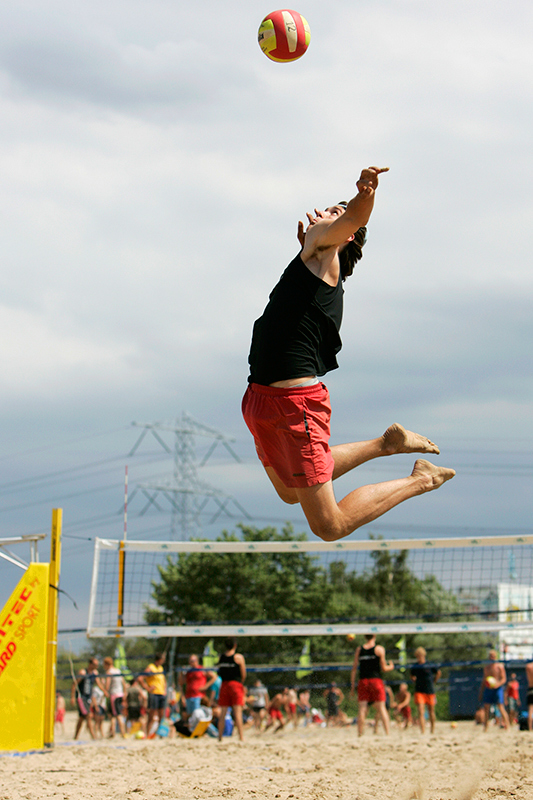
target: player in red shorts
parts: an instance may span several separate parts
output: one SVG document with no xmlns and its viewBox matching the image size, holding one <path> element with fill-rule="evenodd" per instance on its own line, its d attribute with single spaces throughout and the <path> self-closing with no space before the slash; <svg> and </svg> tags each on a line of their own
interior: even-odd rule
<svg viewBox="0 0 533 800">
<path fill-rule="evenodd" d="M 240 741 L 243 741 L 243 723 L 242 712 L 245 701 L 245 695 L 244 682 L 246 678 L 246 666 L 244 656 L 236 652 L 237 643 L 235 638 L 230 637 L 225 640 L 225 653 L 220 656 L 218 664 L 218 673 L 222 680 L 218 701 L 221 710 L 219 718 L 219 741 L 222 741 L 227 710 L 231 706 L 235 723 Z"/>
<path fill-rule="evenodd" d="M 375 519 L 405 500 L 435 489 L 454 476 L 454 470 L 437 467 L 425 460 L 416 460 L 411 476 L 356 489 L 337 503 L 332 481 L 369 460 L 398 453 L 439 453 L 438 447 L 428 439 L 394 424 L 379 438 L 329 447 L 331 410 L 328 391 L 319 378 L 338 366 L 336 357 L 342 345 L 339 333 L 343 310 L 343 283 L 352 273 L 366 239 L 366 225 L 372 212 L 379 175 L 388 170 L 372 167 L 363 170 L 357 184 L 357 194 L 350 200 L 307 215 L 309 223 L 305 233 L 303 223 L 299 223 L 298 236 L 302 249 L 289 265 L 271 294 L 263 314 L 254 324 L 249 360 L 250 368 L 249 385 L 242 402 L 243 417 L 254 438 L 258 456 L 281 499 L 290 504 L 300 504 L 313 533 L 327 541 L 336 541 Z"/>
<path fill-rule="evenodd" d="M 375 634 L 367 634 L 363 645 L 357 647 L 351 672 L 351 695 L 355 693 L 355 683 L 357 670 L 359 669 L 359 679 L 357 687 L 357 693 L 359 704 L 357 723 L 359 736 L 363 735 L 365 722 L 369 703 L 373 703 L 376 710 L 376 717 L 382 720 L 386 735 L 390 733 L 390 721 L 386 706 L 386 692 L 381 672 L 387 672 L 395 669 L 392 661 L 387 662 L 384 647 L 376 644 Z"/>
</svg>

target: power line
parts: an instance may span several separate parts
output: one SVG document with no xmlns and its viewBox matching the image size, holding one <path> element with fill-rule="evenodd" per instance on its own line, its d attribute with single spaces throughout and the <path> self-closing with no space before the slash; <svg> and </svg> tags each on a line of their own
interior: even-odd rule
<svg viewBox="0 0 533 800">
<path fill-rule="evenodd" d="M 32 455 L 36 453 L 50 451 L 62 447 L 66 447 L 72 444 L 76 444 L 80 442 L 120 432 L 128 429 L 128 426 L 120 426 L 122 427 L 96 433 L 92 433 L 75 439 L 60 443 L 50 444 L 44 445 L 40 447 L 8 455 L 0 456 L 0 461 L 9 460 L 13 460 L 28 455 Z"/>
<path fill-rule="evenodd" d="M 73 466 L 60 470 L 32 477 L 19 479 L 4 484 L 0 484 L 0 491 L 10 488 L 10 493 L 14 493 L 28 489 L 40 489 L 54 484 L 54 478 L 69 475 L 66 479 L 62 478 L 62 483 L 68 481 L 79 480 L 99 476 L 113 469 L 99 470 L 88 475 L 72 475 L 73 472 L 81 472 L 89 469 L 93 467 L 115 462 L 125 462 L 125 456 L 114 456 L 114 457 L 103 459 L 78 466 Z M 144 454 L 144 464 L 157 463 L 165 459 L 165 456 L 158 455 L 150 460 L 147 456 L 155 454 Z M 38 486 L 31 486 L 39 481 L 46 482 Z"/>
</svg>

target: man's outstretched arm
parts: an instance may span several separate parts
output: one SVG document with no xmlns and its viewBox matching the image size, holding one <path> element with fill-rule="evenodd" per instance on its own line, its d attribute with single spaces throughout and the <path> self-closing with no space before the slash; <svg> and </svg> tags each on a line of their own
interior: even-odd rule
<svg viewBox="0 0 533 800">
<path fill-rule="evenodd" d="M 361 227 L 366 225 L 371 215 L 380 174 L 387 172 L 388 168 L 371 167 L 363 170 L 357 184 L 358 193 L 349 202 L 345 211 L 332 221 L 327 217 L 325 212 L 315 210 L 315 217 L 308 213 L 309 226 L 303 242 L 304 253 L 309 256 L 314 252 L 340 246 L 345 242 Z M 299 223 L 298 232 L 298 238 L 302 244 L 303 223 Z"/>
</svg>

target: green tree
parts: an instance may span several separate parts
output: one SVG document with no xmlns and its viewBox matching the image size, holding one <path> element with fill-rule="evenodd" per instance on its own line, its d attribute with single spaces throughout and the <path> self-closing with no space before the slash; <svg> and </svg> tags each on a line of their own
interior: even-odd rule
<svg viewBox="0 0 533 800">
<path fill-rule="evenodd" d="M 165 565 L 159 568 L 161 581 L 153 584 L 153 596 L 161 610 L 147 610 L 147 621 L 151 624 L 165 622 L 218 622 L 241 623 L 306 619 L 314 616 L 324 585 L 316 558 L 305 553 L 218 553 L 180 553 L 175 561 L 170 555 Z M 294 536 L 291 526 L 286 526 L 280 534 L 273 528 L 257 529 L 240 525 L 242 541 L 300 541 L 306 539 L 304 534 Z M 236 535 L 223 532 L 217 541 L 229 542 L 240 541 Z"/>
</svg>

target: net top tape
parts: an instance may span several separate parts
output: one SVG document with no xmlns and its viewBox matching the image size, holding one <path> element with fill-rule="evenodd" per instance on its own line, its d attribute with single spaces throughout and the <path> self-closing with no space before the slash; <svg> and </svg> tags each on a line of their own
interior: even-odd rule
<svg viewBox="0 0 533 800">
<path fill-rule="evenodd" d="M 255 542 L 179 541 L 152 541 L 130 540 L 124 541 L 109 539 L 96 538 L 96 546 L 103 550 L 122 550 L 126 552 L 207 553 L 282 553 L 305 552 L 366 551 L 401 550 L 479 547 L 489 547 L 533 544 L 533 533 L 519 536 L 508 535 L 504 536 L 440 538 L 428 539 L 366 540 L 353 540 L 332 542 L 316 541 L 261 541 Z"/>
</svg>

